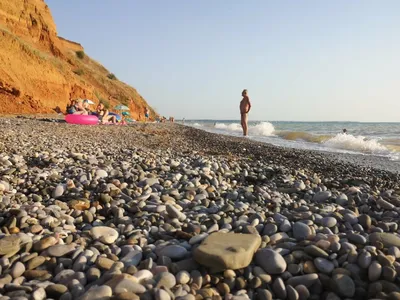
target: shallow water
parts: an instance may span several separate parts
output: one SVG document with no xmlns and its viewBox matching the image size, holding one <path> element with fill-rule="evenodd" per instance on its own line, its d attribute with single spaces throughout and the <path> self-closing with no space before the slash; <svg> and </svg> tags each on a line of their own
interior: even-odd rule
<svg viewBox="0 0 400 300">
<path fill-rule="evenodd" d="M 251 121 L 249 124 L 249 138 L 259 141 L 269 143 L 280 146 L 304 149 L 348 153 L 354 153 L 377 156 L 383 156 L 395 160 L 400 160 L 400 123 L 372 123 L 350 122 L 283 122 Z M 239 120 L 191 120 L 185 121 L 185 125 L 193 126 L 207 131 L 237 136 L 243 135 Z M 347 134 L 342 133 L 343 128 L 347 129 Z"/>
</svg>

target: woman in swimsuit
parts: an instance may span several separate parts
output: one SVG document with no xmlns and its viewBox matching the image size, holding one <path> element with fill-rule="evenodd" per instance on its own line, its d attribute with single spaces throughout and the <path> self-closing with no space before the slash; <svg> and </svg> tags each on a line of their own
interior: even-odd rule
<svg viewBox="0 0 400 300">
<path fill-rule="evenodd" d="M 117 121 L 115 116 L 109 115 L 109 111 L 105 109 L 104 105 L 105 104 L 101 103 L 97 106 L 96 111 L 100 121 L 104 124 L 111 121 L 114 124 L 116 124 Z"/>
</svg>

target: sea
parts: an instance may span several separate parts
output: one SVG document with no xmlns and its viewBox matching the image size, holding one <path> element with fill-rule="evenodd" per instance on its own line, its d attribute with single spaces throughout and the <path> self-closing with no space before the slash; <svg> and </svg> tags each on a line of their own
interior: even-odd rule
<svg viewBox="0 0 400 300">
<path fill-rule="evenodd" d="M 284 147 L 313 150 L 367 155 L 385 157 L 396 162 L 400 160 L 400 123 L 374 123 L 352 122 L 300 122 L 278 121 L 249 121 L 248 137 L 249 139 Z M 188 126 L 192 126 L 206 131 L 221 134 L 236 136 L 242 136 L 242 129 L 239 120 L 185 120 L 184 124 Z M 347 129 L 347 133 L 343 134 L 343 129 Z"/>
</svg>

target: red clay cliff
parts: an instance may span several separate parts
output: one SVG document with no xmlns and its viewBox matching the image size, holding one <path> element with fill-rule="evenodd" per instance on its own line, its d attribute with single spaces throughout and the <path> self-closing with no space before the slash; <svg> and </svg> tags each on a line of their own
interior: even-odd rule
<svg viewBox="0 0 400 300">
<path fill-rule="evenodd" d="M 84 54 L 84 48 L 78 43 L 57 36 L 57 29 L 49 8 L 43 0 L 1 0 L 0 5 L 0 114 L 15 114 L 52 113 L 58 106 L 63 111 L 70 98 L 88 98 L 97 102 L 102 101 L 111 108 L 115 105 L 121 103 L 130 106 L 132 116 L 136 119 L 143 118 L 144 109 L 148 105 L 141 95 L 133 88 L 113 77 L 109 71 L 100 64 Z M 154 111 L 150 108 L 152 117 L 156 116 Z"/>
</svg>

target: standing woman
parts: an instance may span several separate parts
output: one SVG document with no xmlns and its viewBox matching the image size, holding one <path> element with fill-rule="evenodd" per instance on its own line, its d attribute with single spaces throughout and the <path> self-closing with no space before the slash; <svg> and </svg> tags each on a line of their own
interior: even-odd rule
<svg viewBox="0 0 400 300">
<path fill-rule="evenodd" d="M 145 121 L 146 123 L 149 119 L 149 111 L 148 107 L 146 107 L 145 112 Z"/>
<path fill-rule="evenodd" d="M 244 89 L 242 92 L 242 96 L 243 98 L 240 103 L 241 123 L 241 124 L 243 131 L 243 135 L 246 136 L 248 135 L 248 114 L 251 108 L 250 98 L 249 100 L 247 89 Z"/>
</svg>

